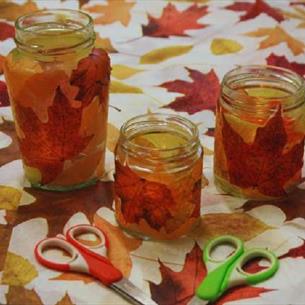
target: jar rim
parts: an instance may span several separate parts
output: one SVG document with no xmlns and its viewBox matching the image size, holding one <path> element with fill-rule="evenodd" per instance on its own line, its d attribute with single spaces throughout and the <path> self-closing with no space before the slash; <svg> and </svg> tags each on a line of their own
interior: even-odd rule
<svg viewBox="0 0 305 305">
<path fill-rule="evenodd" d="M 251 112 L 251 110 L 257 111 L 257 109 L 252 109 L 251 105 L 246 105 L 245 99 L 250 97 L 246 93 L 240 90 L 237 91 L 232 85 L 237 80 L 247 81 L 257 79 L 258 84 L 257 87 L 263 88 L 263 86 L 259 86 L 259 78 L 270 83 L 276 83 L 285 82 L 290 85 L 290 88 L 294 88 L 294 92 L 284 91 L 287 93 L 282 96 L 259 96 L 255 102 L 256 106 L 266 106 L 270 101 L 275 99 L 280 102 L 284 111 L 293 109 L 305 103 L 305 80 L 300 75 L 289 69 L 271 65 L 243 65 L 235 68 L 226 73 L 222 81 L 222 94 L 231 101 L 232 101 L 231 106 Z M 285 106 L 285 101 L 294 97 L 294 103 Z M 277 89 L 281 89 L 280 85 Z M 252 77 L 247 77 L 247 75 Z"/>
</svg>

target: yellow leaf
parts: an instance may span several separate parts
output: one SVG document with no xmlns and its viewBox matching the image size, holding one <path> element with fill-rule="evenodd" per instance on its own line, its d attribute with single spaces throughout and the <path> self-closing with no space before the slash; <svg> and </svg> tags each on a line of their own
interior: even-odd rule
<svg viewBox="0 0 305 305">
<path fill-rule="evenodd" d="M 117 141 L 119 137 L 120 133 L 119 129 L 110 123 L 108 123 L 107 130 L 107 143 L 106 145 L 108 149 L 112 152 L 114 152 Z"/>
<path fill-rule="evenodd" d="M 290 48 L 294 55 L 302 54 L 305 48 L 305 44 L 301 41 L 296 39 L 291 36 L 286 32 L 279 26 L 277 26 L 273 28 L 259 28 L 258 30 L 251 32 L 246 33 L 247 36 L 254 37 L 260 37 L 267 36 L 264 40 L 260 42 L 259 49 L 264 49 L 273 46 L 277 45 L 284 42 Z"/>
<path fill-rule="evenodd" d="M 43 305 L 43 304 L 40 298 L 34 289 L 30 290 L 27 289 L 22 286 L 9 286 L 9 290 L 6 294 L 6 298 L 7 304 L 14 305 L 19 305 L 23 304 L 30 305 Z"/>
<path fill-rule="evenodd" d="M 0 1 L 0 18 L 5 19 L 11 21 L 15 21 L 15 19 L 22 15 L 27 14 L 31 12 L 36 11 L 38 8 L 36 4 L 33 1 L 29 0 L 22 4 L 19 4 L 4 0 Z"/>
<path fill-rule="evenodd" d="M 56 305 L 73 305 L 73 304 L 68 294 L 66 293 L 64 297 L 58 302 L 57 301 Z"/>
<path fill-rule="evenodd" d="M 109 245 L 108 256 L 114 266 L 118 268 L 123 274 L 126 278 L 130 273 L 132 265 L 132 261 L 130 257 L 130 252 L 135 250 L 141 245 L 142 241 L 138 239 L 131 237 L 127 237 L 120 228 L 111 224 L 107 221 L 101 217 L 96 214 L 94 217 L 94 224 L 98 227 L 102 229 L 109 238 Z"/>
<path fill-rule="evenodd" d="M 97 32 L 96 34 L 95 47 L 104 49 L 106 52 L 111 53 L 117 53 L 117 51 L 112 45 L 110 39 L 106 38 L 101 38 Z"/>
<path fill-rule="evenodd" d="M 86 10 L 91 13 L 95 13 L 98 14 L 98 17 L 94 19 L 96 25 L 97 24 L 110 24 L 114 22 L 118 21 L 123 25 L 127 27 L 129 23 L 131 18 L 131 14 L 130 11 L 135 4 L 134 2 L 128 2 L 124 0 L 108 0 L 106 5 L 101 5 L 99 4 L 84 8 Z"/>
<path fill-rule="evenodd" d="M 283 10 L 282 11 L 283 15 L 289 19 L 290 18 L 299 20 L 302 22 L 296 27 L 299 28 L 305 28 L 305 9 L 304 9 L 300 7 L 296 6 L 297 7 L 293 7 L 294 11 L 295 12 L 287 12 Z"/>
<path fill-rule="evenodd" d="M 211 44 L 211 50 L 214 55 L 222 55 L 226 54 L 235 53 L 239 51 L 244 47 L 236 41 L 229 39 L 224 39 L 218 38 L 220 39 L 214 39 Z"/>
<path fill-rule="evenodd" d="M 15 286 L 23 286 L 31 282 L 34 278 L 38 276 L 38 273 L 33 265 L 26 259 L 18 255 L 8 251 L 6 258 L 3 271 L 2 282 L 4 284 Z"/>
<path fill-rule="evenodd" d="M 204 154 L 205 156 L 209 155 L 213 155 L 215 153 L 213 151 L 208 148 L 204 146 L 203 147 Z"/>
<path fill-rule="evenodd" d="M 149 52 L 141 56 L 140 61 L 141 64 L 156 64 L 166 60 L 170 58 L 182 55 L 188 53 L 193 47 L 192 45 L 188 45 L 184 46 L 180 45 L 175 45 L 177 46 L 173 46 L 156 49 Z"/>
<path fill-rule="evenodd" d="M 113 81 L 112 79 L 110 86 L 110 93 L 133 93 L 138 94 L 143 93 L 142 89 L 137 87 L 131 86 L 118 81 Z"/>
<path fill-rule="evenodd" d="M 194 237 L 201 238 L 205 240 L 211 239 L 217 236 L 227 234 L 236 236 L 244 241 L 249 240 L 271 228 L 259 220 L 246 213 L 234 213 L 230 214 L 226 213 L 216 213 L 214 214 L 208 214 L 203 216 L 201 220 L 200 226 L 193 232 Z"/>
<path fill-rule="evenodd" d="M 13 187 L 0 185 L 0 209 L 13 210 L 17 209 L 18 206 L 22 195 L 22 192 L 19 190 Z"/>
<path fill-rule="evenodd" d="M 126 79 L 144 70 L 129 67 L 125 65 L 121 65 L 119 64 L 117 65 L 112 66 L 112 73 L 111 71 L 112 76 L 113 76 L 118 79 Z"/>
</svg>

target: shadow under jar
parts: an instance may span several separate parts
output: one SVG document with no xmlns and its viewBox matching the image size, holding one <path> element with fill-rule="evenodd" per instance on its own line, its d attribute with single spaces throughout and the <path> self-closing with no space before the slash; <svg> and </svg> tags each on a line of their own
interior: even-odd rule
<svg viewBox="0 0 305 305">
<path fill-rule="evenodd" d="M 200 218 L 200 205 L 203 151 L 199 140 L 197 127 L 190 121 L 180 116 L 163 114 L 152 114 L 139 116 L 131 119 L 122 126 L 116 149 L 115 160 L 115 211 L 117 220 L 121 227 L 130 233 L 141 238 L 166 239 L 173 239 L 186 234 L 197 224 Z"/>
<path fill-rule="evenodd" d="M 108 93 L 110 74 L 110 61 L 106 52 L 100 49 L 94 49 L 95 34 L 91 17 L 83 12 L 71 10 L 43 10 L 18 18 L 15 25 L 16 29 L 15 43 L 17 47 L 8 54 L 4 67 L 4 71 L 14 115 L 17 136 L 26 175 L 32 186 L 49 190 L 63 191 L 73 189 L 81 188 L 93 183 L 104 173 L 104 163 L 108 108 Z"/>
<path fill-rule="evenodd" d="M 233 195 L 252 199 L 269 200 L 282 197 L 293 190 L 301 181 L 303 163 L 305 124 L 305 87 L 304 80 L 292 71 L 271 66 L 244 66 L 228 72 L 223 79 L 221 96 L 217 107 L 214 164 L 215 183 L 219 189 Z"/>
</svg>

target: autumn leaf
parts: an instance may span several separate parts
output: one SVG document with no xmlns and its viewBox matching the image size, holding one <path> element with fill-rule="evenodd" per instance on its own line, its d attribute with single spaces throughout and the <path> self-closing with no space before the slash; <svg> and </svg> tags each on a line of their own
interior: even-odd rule
<svg viewBox="0 0 305 305">
<path fill-rule="evenodd" d="M 21 286 L 25 285 L 29 283 L 38 276 L 38 273 L 34 266 L 26 259 L 19 255 L 15 254 L 11 252 L 7 252 L 3 273 L 2 279 L 2 283 L 5 284 L 15 286 Z"/>
<path fill-rule="evenodd" d="M 24 4 L 20 4 L 5 0 L 1 0 L 3 1 L 0 1 L 0 18 L 5 19 L 9 21 L 15 21 L 15 19 L 22 15 L 24 15 L 32 12 L 38 10 L 38 8 L 35 2 L 31 0 L 27 0 Z"/>
<path fill-rule="evenodd" d="M 16 210 L 19 204 L 22 194 L 23 193 L 19 190 L 13 187 L 0 185 L 0 209 L 12 210 Z"/>
<path fill-rule="evenodd" d="M 287 59 L 284 55 L 282 56 L 277 56 L 276 54 L 272 53 L 266 58 L 266 61 L 268 65 L 272 65 L 284 68 L 289 69 L 297 73 L 301 76 L 305 76 L 305 65 L 304 63 L 290 62 Z"/>
<path fill-rule="evenodd" d="M 287 253 L 279 257 L 279 259 L 288 258 L 286 257 L 297 258 L 305 258 L 305 242 L 304 239 L 302 245 L 299 246 L 295 248 L 290 249 Z"/>
<path fill-rule="evenodd" d="M 131 67 L 124 65 L 118 64 L 112 66 L 112 70 L 111 75 L 120 80 L 126 79 L 138 73 L 144 71 L 141 69 L 139 69 Z"/>
<path fill-rule="evenodd" d="M 287 143 L 287 134 L 284 127 L 284 123 L 281 112 L 280 106 L 275 115 L 268 120 L 265 126 L 257 128 L 255 138 L 253 143 L 245 143 L 243 139 L 231 126 L 222 114 L 223 121 L 222 136 L 224 151 L 228 165 L 228 173 L 230 182 L 234 185 L 244 188 L 251 188 L 256 189 L 263 195 L 274 197 L 279 197 L 287 194 L 284 188 L 285 183 L 292 178 L 303 167 L 304 138 L 298 143 L 291 147 L 289 151 L 284 152 L 284 148 Z"/>
<path fill-rule="evenodd" d="M 83 8 L 81 7 L 87 4 L 88 3 L 89 3 L 90 0 L 78 0 L 79 4 L 79 8 Z"/>
<path fill-rule="evenodd" d="M 69 295 L 67 294 L 69 293 L 65 293 L 64 297 L 54 305 L 72 305 L 75 303 L 72 303 L 72 301 Z"/>
<path fill-rule="evenodd" d="M 163 12 L 160 18 L 155 18 L 148 14 L 148 19 L 149 23 L 142 26 L 143 35 L 155 37 L 166 37 L 175 35 L 178 36 L 186 36 L 185 31 L 187 30 L 204 28 L 207 25 L 199 24 L 197 20 L 207 14 L 207 6 L 203 6 L 199 7 L 196 3 L 183 11 L 178 11 L 173 4 L 169 3 L 163 10 Z"/>
<path fill-rule="evenodd" d="M 107 4 L 105 5 L 101 5 L 99 4 L 88 7 L 82 8 L 84 9 L 91 13 L 99 14 L 97 15 L 99 16 L 94 19 L 95 24 L 109 24 L 113 23 L 117 21 L 119 22 L 126 27 L 129 23 L 131 18 L 131 14 L 130 11 L 136 3 L 132 2 L 128 2 L 125 0 L 118 0 L 114 1 L 110 0 L 107 0 Z"/>
<path fill-rule="evenodd" d="M 215 111 L 216 105 L 219 95 L 220 90 L 220 86 L 218 78 L 213 69 L 206 74 L 200 72 L 192 69 L 186 68 L 192 81 L 190 82 L 182 80 L 177 80 L 164 83 L 159 86 L 165 88 L 170 92 L 177 92 L 185 95 L 181 97 L 177 97 L 173 102 L 164 107 L 166 108 L 170 108 L 177 111 L 184 111 L 193 114 L 200 111 L 204 110 L 208 110 Z"/>
<path fill-rule="evenodd" d="M 214 55 L 221 55 L 235 53 L 239 52 L 243 47 L 243 46 L 236 41 L 234 40 L 228 39 L 214 38 L 211 44 L 211 50 Z"/>
<path fill-rule="evenodd" d="M 118 81 L 112 80 L 110 84 L 110 93 L 130 93 L 139 94 L 143 93 L 142 89 L 138 87 L 133 86 L 125 84 L 125 83 Z"/>
<path fill-rule="evenodd" d="M 301 41 L 296 39 L 291 36 L 279 26 L 277 26 L 273 28 L 260 28 L 255 31 L 246 33 L 247 36 L 254 37 L 261 37 L 268 36 L 264 40 L 260 42 L 259 49 L 263 49 L 280 44 L 281 43 L 286 43 L 287 45 L 293 53 L 295 55 L 297 55 L 302 54 L 305 48 L 305 44 Z"/>
<path fill-rule="evenodd" d="M 143 64 L 157 64 L 173 57 L 175 57 L 183 55 L 189 52 L 193 47 L 192 45 L 174 45 L 176 46 L 172 46 L 161 48 L 155 49 L 146 53 L 140 57 L 140 63 Z"/>
<path fill-rule="evenodd" d="M 9 38 L 13 38 L 15 35 L 15 30 L 13 26 L 4 22 L 1 22 L 0 20 L 0 41 L 1 41 L 5 40 Z M 1 7 L 1 3 L 0 5 Z"/>
<path fill-rule="evenodd" d="M 44 304 L 34 289 L 30 290 L 22 286 L 9 286 L 8 291 L 6 294 L 6 298 L 7 304 L 14 305 L 19 305 L 23 304 L 30 305 L 42 305 Z"/>
<path fill-rule="evenodd" d="M 231 5 L 230 5 L 225 8 L 230 10 L 237 11 L 245 11 L 245 14 L 240 17 L 240 21 L 244 21 L 246 20 L 253 19 L 263 13 L 267 14 L 269 16 L 279 22 L 283 21 L 285 19 L 281 11 L 271 6 L 266 2 L 263 0 L 256 0 L 255 3 L 241 2 L 236 2 Z"/>
<path fill-rule="evenodd" d="M 191 251 L 186 256 L 183 268 L 180 272 L 175 272 L 165 265 L 160 261 L 159 261 L 162 280 L 159 285 L 152 282 L 149 282 L 152 299 L 160 305 L 186 305 L 194 295 L 196 289 L 206 275 L 206 268 L 203 262 L 202 255 L 202 251 L 196 242 Z"/>
<path fill-rule="evenodd" d="M 130 256 L 130 252 L 135 250 L 141 246 L 142 241 L 126 235 L 123 232 L 119 227 L 113 225 L 97 214 L 94 217 L 94 224 L 101 229 L 105 233 L 108 238 L 109 242 L 108 256 L 113 265 L 121 271 L 125 277 L 128 277 L 130 274 L 132 266 L 132 261 Z"/>
<path fill-rule="evenodd" d="M 119 138 L 120 133 L 119 129 L 112 124 L 108 122 L 107 133 L 107 141 L 106 145 L 108 149 L 112 152 L 114 152 L 118 138 Z"/>
<path fill-rule="evenodd" d="M 90 283 L 95 281 L 93 277 L 92 276 L 80 273 L 69 272 L 65 272 L 55 277 L 50 279 L 56 281 L 56 280 L 61 281 L 81 281 L 86 284 Z"/>
<path fill-rule="evenodd" d="M 290 18 L 293 19 L 300 20 L 301 22 L 298 26 L 298 28 L 305 28 L 305 9 L 302 9 L 301 7 L 293 6 L 294 12 L 283 11 L 283 13 L 289 20 Z M 303 5 L 305 5 L 304 3 Z"/>
<path fill-rule="evenodd" d="M 105 50 L 106 52 L 111 53 L 117 53 L 117 51 L 113 46 L 109 38 L 104 38 L 100 37 L 99 33 L 97 31 L 96 35 L 95 46 L 97 48 L 101 48 Z"/>
<path fill-rule="evenodd" d="M 0 107 L 7 106 L 11 105 L 10 104 L 9 96 L 8 94 L 7 87 L 5 83 L 6 82 L 4 82 L 0 80 Z"/>
</svg>

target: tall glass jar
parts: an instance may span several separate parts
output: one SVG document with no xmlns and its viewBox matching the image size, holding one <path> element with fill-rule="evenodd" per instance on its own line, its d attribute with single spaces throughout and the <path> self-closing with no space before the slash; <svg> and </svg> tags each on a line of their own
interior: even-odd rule
<svg viewBox="0 0 305 305">
<path fill-rule="evenodd" d="M 267 200 L 282 197 L 294 189 L 301 180 L 301 172 L 303 164 L 305 125 L 305 88 L 304 79 L 292 71 L 271 66 L 244 66 L 233 70 L 226 74 L 223 80 L 221 95 L 217 108 L 214 163 L 215 183 L 221 189 L 231 194 L 252 199 L 263 199 Z"/>
<path fill-rule="evenodd" d="M 115 156 L 115 211 L 117 220 L 121 226 L 129 232 L 143 238 L 166 239 L 173 239 L 186 234 L 196 225 L 200 216 L 200 202 L 203 152 L 198 136 L 198 129 L 192 122 L 180 116 L 163 114 L 153 114 L 135 117 L 125 123 L 121 129 Z"/>
<path fill-rule="evenodd" d="M 15 43 L 17 47 L 8 54 L 4 67 L 4 71 L 14 115 L 17 135 L 26 176 L 33 186 L 50 190 L 69 190 L 83 187 L 96 181 L 104 173 L 104 163 L 106 136 L 108 108 L 108 91 L 110 75 L 110 61 L 106 52 L 100 49 L 94 49 L 95 36 L 91 17 L 83 12 L 71 10 L 43 10 L 18 18 L 15 25 L 16 29 Z"/>
</svg>

